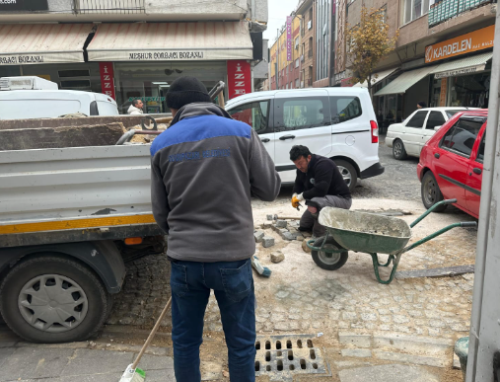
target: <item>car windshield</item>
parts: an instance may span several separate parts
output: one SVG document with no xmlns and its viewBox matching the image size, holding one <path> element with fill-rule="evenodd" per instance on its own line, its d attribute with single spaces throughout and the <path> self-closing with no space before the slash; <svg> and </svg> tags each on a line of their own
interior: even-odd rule
<svg viewBox="0 0 500 382">
<path fill-rule="evenodd" d="M 456 113 L 464 111 L 463 109 L 455 109 L 451 110 L 446 110 L 446 113 L 449 119 L 451 119 L 451 117 L 453 117 Z"/>
</svg>

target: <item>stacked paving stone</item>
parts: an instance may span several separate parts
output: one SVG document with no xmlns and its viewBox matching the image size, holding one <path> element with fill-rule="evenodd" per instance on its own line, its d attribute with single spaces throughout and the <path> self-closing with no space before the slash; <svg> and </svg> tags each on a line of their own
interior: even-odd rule
<svg viewBox="0 0 500 382">
<path fill-rule="evenodd" d="M 291 219 L 278 219 L 278 215 L 267 215 L 267 223 L 262 224 L 262 229 L 272 229 L 281 236 L 283 240 L 288 241 L 295 241 L 293 240 L 302 241 L 312 235 L 306 232 L 302 232 L 298 231 L 299 225 L 299 220 Z"/>
</svg>

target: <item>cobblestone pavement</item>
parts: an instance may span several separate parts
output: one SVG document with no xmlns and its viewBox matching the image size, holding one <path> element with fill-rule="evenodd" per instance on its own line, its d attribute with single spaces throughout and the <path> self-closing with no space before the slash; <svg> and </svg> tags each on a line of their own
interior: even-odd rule
<svg viewBox="0 0 500 382">
<path fill-rule="evenodd" d="M 473 283 L 473 275 L 428 279 L 395 279 L 391 285 L 381 285 L 375 280 L 370 255 L 350 253 L 348 263 L 341 269 L 334 272 L 325 271 L 316 266 L 311 257 L 302 250 L 300 242 L 283 240 L 276 232 L 266 228 L 265 233 L 275 238 L 276 246 L 266 249 L 259 243 L 256 255 L 273 273 L 268 280 L 255 275 L 255 284 L 257 299 L 257 327 L 259 335 L 271 335 L 291 333 L 319 333 L 329 339 L 328 347 L 340 346 L 339 333 L 352 332 L 358 335 L 384 333 L 428 339 L 437 338 L 452 340 L 468 335 Z M 115 306 L 108 322 L 113 325 L 135 325 L 149 329 L 169 297 L 169 266 L 165 256 L 151 256 L 128 265 L 128 272 L 123 292 L 116 297 Z M 413 215 L 402 217 L 410 222 L 424 211 L 420 198 L 420 185 L 416 177 L 416 160 L 395 161 L 389 149 L 381 146 L 381 162 L 387 167 L 384 175 L 361 182 L 354 195 L 353 209 L 373 210 L 384 209 L 399 209 L 411 211 Z M 476 230 L 456 229 L 404 255 L 399 270 L 412 270 L 473 264 L 475 258 Z M 265 223 L 267 214 L 299 217 L 300 213 L 290 207 L 291 187 L 284 187 L 278 200 L 272 203 L 253 201 L 255 226 Z M 413 230 L 413 240 L 417 240 L 449 224 L 472 219 L 454 208 L 443 214 L 433 214 Z M 217 301 L 211 296 L 205 318 L 205 331 L 218 333 L 222 331 Z M 286 256 L 281 264 L 273 264 L 269 256 L 279 250 Z M 166 318 L 163 326 L 170 326 L 170 317 Z"/>
</svg>

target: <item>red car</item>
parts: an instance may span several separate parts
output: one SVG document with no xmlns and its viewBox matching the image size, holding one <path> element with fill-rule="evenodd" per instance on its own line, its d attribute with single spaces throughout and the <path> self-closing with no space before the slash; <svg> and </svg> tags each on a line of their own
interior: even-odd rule
<svg viewBox="0 0 500 382">
<path fill-rule="evenodd" d="M 487 118 L 487 110 L 479 110 L 458 113 L 438 130 L 422 149 L 417 170 L 418 176 L 421 183 L 421 193 L 423 204 L 427 208 L 444 199 L 457 199 L 456 207 L 477 218 L 479 214 L 485 142 L 484 140 Z M 443 206 L 442 211 L 447 207 Z"/>
</svg>

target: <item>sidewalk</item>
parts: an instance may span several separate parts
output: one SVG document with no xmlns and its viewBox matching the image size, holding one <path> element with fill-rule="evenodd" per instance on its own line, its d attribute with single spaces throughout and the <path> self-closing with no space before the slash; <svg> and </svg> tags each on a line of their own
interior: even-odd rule
<svg viewBox="0 0 500 382">
<path fill-rule="evenodd" d="M 96 343 L 89 341 L 74 343 L 53 345 L 31 344 L 20 341 L 18 337 L 12 334 L 5 325 L 0 325 L 0 382 L 10 381 L 49 382 L 118 382 L 126 367 L 133 362 L 139 347 L 124 347 L 125 351 L 105 350 Z M 141 361 L 141 368 L 146 369 L 147 382 L 175 382 L 172 357 L 167 356 L 146 354 Z"/>
</svg>

